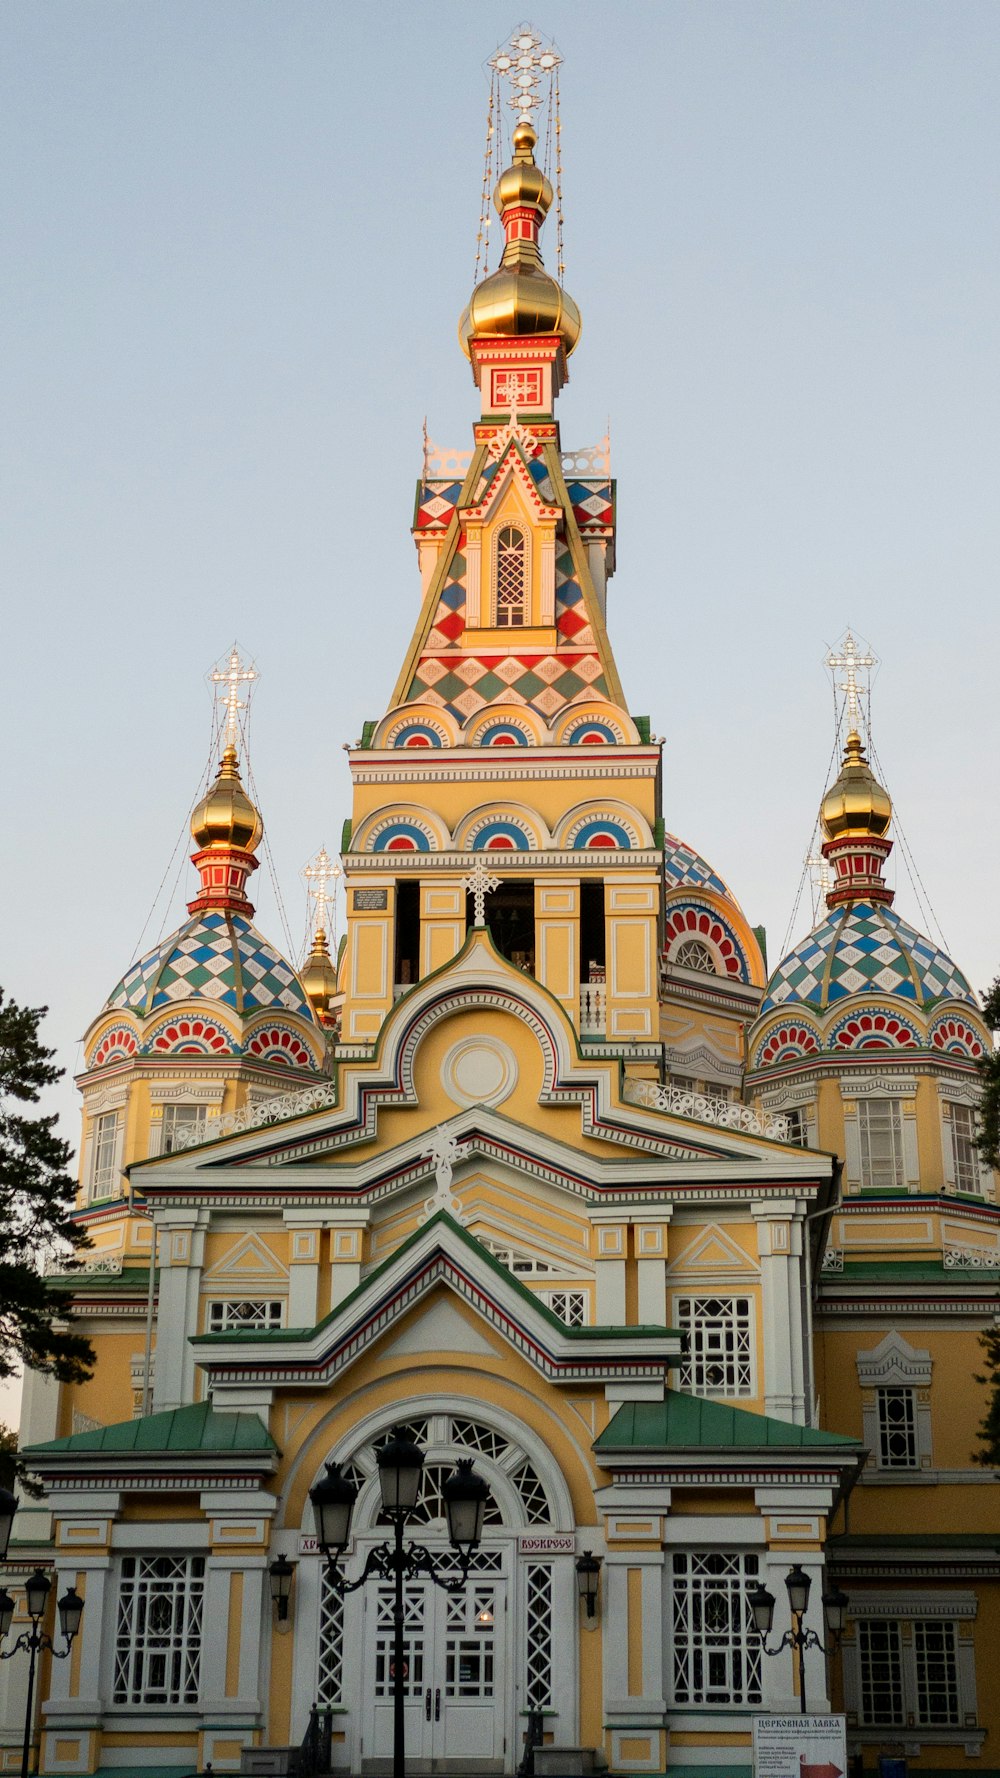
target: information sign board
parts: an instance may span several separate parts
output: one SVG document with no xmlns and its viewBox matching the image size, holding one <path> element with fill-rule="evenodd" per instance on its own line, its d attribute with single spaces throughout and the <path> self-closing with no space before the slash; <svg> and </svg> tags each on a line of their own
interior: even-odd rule
<svg viewBox="0 0 1000 1778">
<path fill-rule="evenodd" d="M 754 1778 L 844 1778 L 847 1770 L 846 1739 L 846 1717 L 841 1714 L 825 1715 L 797 1714 L 793 1715 L 755 1715 L 753 1719 L 753 1758 Z"/>
</svg>

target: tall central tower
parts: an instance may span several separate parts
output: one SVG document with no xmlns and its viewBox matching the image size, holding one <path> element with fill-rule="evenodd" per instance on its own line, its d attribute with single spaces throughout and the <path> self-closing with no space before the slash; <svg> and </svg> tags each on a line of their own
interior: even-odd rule
<svg viewBox="0 0 1000 1778">
<path fill-rule="evenodd" d="M 562 1003 L 583 1042 L 624 1053 L 643 1072 L 658 1054 L 657 959 L 661 896 L 660 754 L 645 721 L 629 714 L 605 626 L 606 585 L 614 566 L 614 492 L 607 447 L 564 453 L 554 409 L 582 328 L 577 305 L 543 264 L 538 238 L 554 191 L 535 159 L 536 132 L 524 109 L 513 130 L 513 157 L 493 194 L 505 237 L 500 267 L 476 286 L 458 329 L 481 399 L 470 453 L 426 453 L 413 527 L 424 588 L 420 615 L 388 710 L 352 752 L 353 818 L 345 857 L 348 927 L 342 1029 L 343 1044 L 373 1043 L 395 997 L 457 955 L 476 916 L 473 889 L 487 896 L 485 919 L 498 950 L 541 982 Z"/>
</svg>

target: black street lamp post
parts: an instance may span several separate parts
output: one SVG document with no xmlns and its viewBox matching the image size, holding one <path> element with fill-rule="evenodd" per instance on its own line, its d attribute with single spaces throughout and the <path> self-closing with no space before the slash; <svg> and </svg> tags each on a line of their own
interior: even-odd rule
<svg viewBox="0 0 1000 1778">
<path fill-rule="evenodd" d="M 360 1578 L 347 1582 L 339 1566 L 349 1541 L 351 1517 L 358 1489 L 344 1474 L 339 1463 L 327 1464 L 327 1473 L 310 1492 L 318 1538 L 332 1584 L 341 1595 L 357 1590 L 374 1575 L 394 1582 L 393 1621 L 393 1778 L 405 1778 L 404 1714 L 406 1687 L 404 1624 L 404 1580 L 423 1574 L 446 1591 L 456 1592 L 465 1586 L 472 1554 L 481 1541 L 485 1512 L 490 1495 L 486 1482 L 474 1471 L 472 1459 L 460 1459 L 442 1488 L 450 1542 L 460 1555 L 459 1575 L 445 1576 L 427 1548 L 412 1542 L 404 1548 L 403 1530 L 416 1509 L 425 1454 L 403 1429 L 399 1427 L 377 1454 L 383 1510 L 393 1527 L 393 1542 L 378 1545 L 369 1552 Z"/>
<path fill-rule="evenodd" d="M 797 1562 L 785 1577 L 793 1628 L 785 1632 L 776 1649 L 768 1648 L 766 1640 L 772 1628 L 775 1603 L 774 1595 L 760 1582 L 749 1592 L 749 1601 L 756 1631 L 760 1634 L 763 1652 L 769 1656 L 777 1656 L 787 1647 L 797 1649 L 799 1657 L 799 1679 L 801 1710 L 803 1715 L 807 1713 L 807 1706 L 804 1656 L 806 1649 L 819 1648 L 824 1654 L 830 1651 L 814 1630 L 802 1627 L 812 1583 L 810 1577 Z M 843 1629 L 846 1611 L 849 1603 L 848 1596 L 838 1588 L 831 1588 L 822 1595 L 825 1624 L 832 1646 L 836 1647 Z"/>
<path fill-rule="evenodd" d="M 19 1652 L 28 1652 L 29 1664 L 20 1778 L 28 1778 L 33 1724 L 34 1687 L 37 1657 L 42 1650 L 49 1650 L 56 1659 L 66 1658 L 79 1631 L 84 1603 L 72 1587 L 58 1601 L 60 1627 L 66 1646 L 60 1650 L 56 1648 L 51 1637 L 41 1631 L 40 1625 L 45 1613 L 52 1582 L 40 1568 L 36 1568 L 25 1584 L 27 1611 L 32 1624 L 30 1630 L 19 1635 L 9 1650 L 0 1650 L 0 1660 L 10 1659 Z M 0 1488 L 0 1562 L 6 1559 L 13 1520 L 18 1504 L 16 1497 L 6 1489 Z M 6 1639 L 13 1621 L 16 1603 L 6 1589 L 0 1589 L 0 1642 Z"/>
</svg>

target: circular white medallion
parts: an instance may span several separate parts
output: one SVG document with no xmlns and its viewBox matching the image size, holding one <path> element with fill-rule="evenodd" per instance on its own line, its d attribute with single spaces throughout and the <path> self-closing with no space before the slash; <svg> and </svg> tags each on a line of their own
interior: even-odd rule
<svg viewBox="0 0 1000 1778">
<path fill-rule="evenodd" d="M 461 1040 L 447 1052 L 442 1065 L 442 1081 L 450 1097 L 461 1106 L 499 1103 L 509 1095 L 516 1084 L 518 1073 L 516 1059 L 510 1048 L 499 1040 L 485 1036 Z"/>
</svg>

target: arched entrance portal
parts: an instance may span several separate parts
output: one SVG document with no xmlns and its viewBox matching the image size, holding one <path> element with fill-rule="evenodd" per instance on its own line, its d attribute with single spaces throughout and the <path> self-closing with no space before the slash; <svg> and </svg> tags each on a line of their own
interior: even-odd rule
<svg viewBox="0 0 1000 1778">
<path fill-rule="evenodd" d="M 530 1708 L 559 1716 L 560 1739 L 575 1739 L 576 1703 L 574 1533 L 565 1483 L 538 1439 L 477 1407 L 473 1411 L 412 1412 L 404 1426 L 426 1453 L 420 1500 L 406 1535 L 425 1545 L 445 1572 L 458 1573 L 458 1561 L 447 1540 L 441 1487 L 459 1457 L 472 1455 L 491 1490 L 484 1535 L 463 1590 L 449 1594 L 422 1577 L 408 1584 L 405 1597 L 406 1754 L 409 1773 L 513 1773 L 520 1759 L 525 1714 Z M 392 1583 L 375 1580 L 345 1599 L 319 1570 L 316 1606 L 312 1696 L 336 1712 L 335 1764 L 371 1776 L 391 1771 L 393 1674 L 392 1659 Z M 350 1577 L 360 1572 L 369 1549 L 386 1538 L 390 1529 L 382 1520 L 375 1454 L 401 1420 L 382 1417 L 378 1429 L 333 1453 L 359 1488 L 354 1518 L 355 1546 L 347 1567 Z"/>
</svg>

